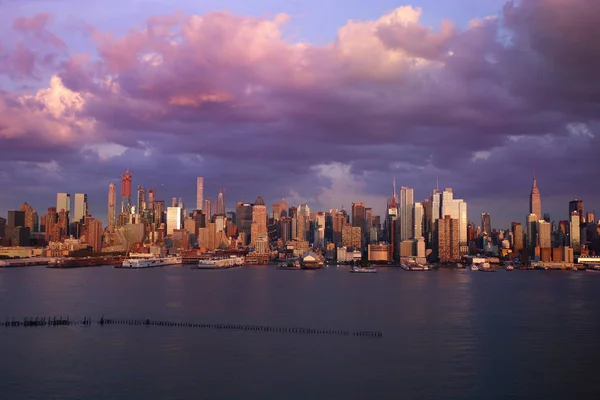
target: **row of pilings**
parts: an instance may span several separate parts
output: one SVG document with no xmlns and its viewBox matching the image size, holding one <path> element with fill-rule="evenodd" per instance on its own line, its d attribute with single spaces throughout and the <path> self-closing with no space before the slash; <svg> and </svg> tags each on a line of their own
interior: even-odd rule
<svg viewBox="0 0 600 400">
<path fill-rule="evenodd" d="M 318 329 L 299 327 L 287 327 L 258 325 L 236 324 L 213 324 L 197 323 L 179 322 L 144 319 L 119 319 L 105 318 L 104 316 L 95 322 L 99 326 L 110 325 L 136 325 L 168 327 L 179 327 L 244 331 L 265 332 L 299 334 L 308 334 L 350 336 L 373 337 L 383 337 L 382 332 L 374 331 L 356 331 L 325 329 Z M 0 322 L 0 327 L 31 327 L 54 326 L 63 326 L 80 325 L 89 326 L 93 323 L 92 318 L 87 317 L 83 319 L 72 319 L 68 317 L 58 316 L 53 317 L 32 317 L 20 319 L 6 319 Z"/>
</svg>

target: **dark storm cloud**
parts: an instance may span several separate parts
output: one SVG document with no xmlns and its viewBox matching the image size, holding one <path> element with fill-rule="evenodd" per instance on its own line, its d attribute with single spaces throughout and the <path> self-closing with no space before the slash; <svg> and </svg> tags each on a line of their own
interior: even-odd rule
<svg viewBox="0 0 600 400">
<path fill-rule="evenodd" d="M 64 42 L 49 29 L 50 15 L 40 15 L 14 21 L 15 39 L 0 48 L 0 57 L 11 61 L 11 68 L 1 71 L 13 77 L 55 74 L 49 88 L 34 94 L 0 92 L 0 156 L 6 161 L 28 161 L 5 169 L 2 180 L 15 188 L 13 195 L 1 201 L 5 208 L 17 206 L 26 191 L 22 181 L 31 172 L 65 179 L 70 192 L 86 190 L 96 198 L 102 215 L 107 188 L 128 166 L 134 174 L 134 185 L 158 186 L 166 199 L 182 196 L 194 204 L 195 176 L 204 176 L 208 195 L 215 197 L 220 187 L 225 185 L 230 208 L 238 200 L 252 201 L 259 193 L 270 203 L 291 195 L 293 201 L 314 200 L 314 207 L 332 207 L 348 186 L 346 204 L 365 199 L 382 203 L 370 205 L 380 212 L 395 173 L 399 185 L 414 186 L 417 200 L 426 197 L 439 177 L 442 186 L 452 186 L 457 196 L 471 202 L 471 217 L 505 198 L 506 208 L 521 220 L 527 210 L 510 198 L 526 198 L 533 170 L 537 171 L 548 209 L 560 211 L 566 198 L 578 196 L 594 202 L 600 201 L 600 189 L 588 184 L 594 180 L 592 161 L 598 148 L 600 104 L 600 53 L 593 38 L 600 36 L 600 26 L 594 17 L 600 14 L 600 3 L 592 0 L 528 0 L 507 3 L 502 14 L 472 22 L 464 31 L 446 20 L 438 30 L 419 24 L 420 10 L 403 6 L 375 21 L 352 21 L 340 28 L 334 42 L 324 46 L 292 42 L 282 36 L 281 27 L 289 17 L 282 15 L 267 19 L 218 12 L 198 16 L 179 13 L 149 18 L 145 25 L 118 37 L 93 27 L 87 30 L 95 50 L 89 54 L 64 52 Z M 19 42 L 49 45 L 55 50 L 43 53 L 28 47 L 20 54 Z M 55 191 L 46 180 L 35 181 L 53 198 Z"/>
</svg>

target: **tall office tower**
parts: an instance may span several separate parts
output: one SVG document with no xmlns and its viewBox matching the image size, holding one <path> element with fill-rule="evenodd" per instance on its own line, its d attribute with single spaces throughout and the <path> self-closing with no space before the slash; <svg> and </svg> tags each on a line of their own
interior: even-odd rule
<svg viewBox="0 0 600 400">
<path fill-rule="evenodd" d="M 344 214 L 336 210 L 332 210 L 332 241 L 336 246 L 340 247 L 342 244 L 342 236 L 343 228 L 346 222 L 346 218 Z"/>
<path fill-rule="evenodd" d="M 284 244 L 291 240 L 292 236 L 291 235 L 291 218 L 287 217 L 282 217 L 280 220 L 280 235 L 281 239 Z"/>
<path fill-rule="evenodd" d="M 413 217 L 414 193 L 413 188 L 401 187 L 400 192 L 399 212 L 400 220 L 400 240 L 402 241 L 412 239 L 412 236 L 414 228 Z"/>
<path fill-rule="evenodd" d="M 181 225 L 182 221 L 181 216 L 182 211 L 180 207 L 167 207 L 167 235 L 172 235 L 175 230 L 181 229 Z"/>
<path fill-rule="evenodd" d="M 251 235 L 251 243 L 253 248 L 259 238 L 265 238 L 267 235 L 267 211 L 265 203 L 262 197 L 259 195 L 255 202 L 252 206 L 252 212 Z"/>
<path fill-rule="evenodd" d="M 108 230 L 112 233 L 114 231 L 116 224 L 116 209 L 117 193 L 115 184 L 111 183 L 109 186 L 108 195 Z"/>
<path fill-rule="evenodd" d="M 88 203 L 87 194 L 75 193 L 74 203 L 73 222 L 79 222 L 88 215 Z"/>
<path fill-rule="evenodd" d="M 132 179 L 132 175 L 128 170 L 122 175 L 121 186 L 121 213 L 127 214 L 131 214 L 131 193 Z"/>
<path fill-rule="evenodd" d="M 531 252 L 533 252 L 535 248 L 538 244 L 538 234 L 537 229 L 539 218 L 536 214 L 532 213 L 527 216 L 527 227 L 528 247 Z"/>
<path fill-rule="evenodd" d="M 54 228 L 58 220 L 58 215 L 55 207 L 50 207 L 44 217 L 44 230 L 47 242 L 52 240 L 52 233 L 54 232 Z M 9 216 L 10 219 L 10 213 Z"/>
<path fill-rule="evenodd" d="M 439 261 L 443 263 L 456 261 L 460 259 L 459 227 L 459 221 L 450 217 L 448 214 L 442 219 L 438 219 L 436 222 L 436 236 L 437 252 Z"/>
<path fill-rule="evenodd" d="M 281 204 L 279 203 L 273 203 L 272 206 L 272 218 L 276 219 L 274 220 L 279 220 L 281 217 Z"/>
<path fill-rule="evenodd" d="M 155 200 L 154 203 L 154 221 L 157 228 L 161 223 L 165 222 L 164 214 L 166 209 L 164 200 Z"/>
<path fill-rule="evenodd" d="M 386 210 L 388 210 L 392 208 L 397 208 L 399 203 L 397 194 L 396 189 L 396 181 L 394 176 L 392 191 L 392 195 L 387 201 Z"/>
<path fill-rule="evenodd" d="M 422 204 L 423 208 L 423 235 L 425 239 L 426 245 L 427 248 L 431 248 L 431 244 L 432 220 L 432 203 L 430 199 L 425 199 Z"/>
<path fill-rule="evenodd" d="M 63 209 L 61 209 L 58 213 L 58 221 L 55 227 L 56 230 L 57 226 L 60 230 L 55 236 L 57 241 L 61 241 L 68 237 L 69 221 L 69 214 Z"/>
<path fill-rule="evenodd" d="M 64 193 L 58 193 L 57 195 L 57 199 L 56 206 L 57 212 L 60 212 L 60 210 L 64 209 L 68 216 L 70 216 L 71 206 L 71 201 L 70 194 Z"/>
<path fill-rule="evenodd" d="M 303 214 L 299 214 L 296 218 L 296 230 L 295 239 L 299 241 L 303 241 L 307 240 L 307 226 L 309 223 L 309 217 Z"/>
<path fill-rule="evenodd" d="M 587 212 L 586 215 L 586 222 L 591 223 L 597 223 L 597 221 L 595 219 L 595 213 L 593 212 Z"/>
<path fill-rule="evenodd" d="M 319 248 L 323 248 L 325 245 L 325 212 L 319 212 L 316 214 L 315 221 L 314 244 L 315 247 Z"/>
<path fill-rule="evenodd" d="M 4 238 L 6 233 L 6 219 L 1 217 L 0 218 L 0 238 Z"/>
<path fill-rule="evenodd" d="M 364 230 L 365 224 L 365 204 L 361 202 L 362 203 L 352 203 L 352 226 L 355 227 L 359 227 Z"/>
<path fill-rule="evenodd" d="M 24 223 L 23 227 L 29 228 L 31 232 L 37 232 L 37 212 L 26 202 L 20 206 L 19 210 L 24 213 Z"/>
<path fill-rule="evenodd" d="M 580 230 L 580 218 L 578 213 L 575 210 L 570 216 L 570 247 L 572 247 L 574 252 L 579 253 L 581 249 Z"/>
<path fill-rule="evenodd" d="M 521 223 L 519 222 L 512 222 L 511 225 L 511 229 L 513 237 L 513 251 L 516 253 L 520 252 L 523 248 L 524 241 L 523 240 L 523 228 Z"/>
<path fill-rule="evenodd" d="M 173 197 L 171 201 L 171 207 L 177 207 L 178 205 L 178 199 L 175 197 Z"/>
<path fill-rule="evenodd" d="M 423 237 L 423 231 L 424 211 L 422 203 L 416 201 L 413 206 L 413 212 L 412 217 L 413 223 L 412 238 L 418 238 Z"/>
<path fill-rule="evenodd" d="M 489 235 L 491 235 L 492 230 L 491 229 L 491 217 L 489 213 L 482 213 L 481 216 L 481 221 L 482 231 L 488 234 Z"/>
<path fill-rule="evenodd" d="M 539 248 L 552 248 L 551 233 L 551 224 L 543 220 L 539 220 L 537 229 L 539 240 Z"/>
<path fill-rule="evenodd" d="M 203 197 L 204 192 L 203 177 L 197 177 L 197 181 L 196 202 L 196 208 L 199 210 L 203 210 L 204 202 L 204 195 Z"/>
<path fill-rule="evenodd" d="M 296 218 L 298 213 L 298 208 L 295 206 L 290 206 L 288 210 L 288 217 L 292 218 Z"/>
<path fill-rule="evenodd" d="M 238 232 L 244 232 L 249 239 L 251 233 L 252 219 L 252 204 L 242 202 L 238 202 L 236 208 L 236 216 L 237 222 Z"/>
<path fill-rule="evenodd" d="M 219 193 L 217 199 L 216 209 L 215 214 L 218 215 L 225 215 L 226 211 L 225 206 L 225 197 L 224 188 L 222 188 Z"/>
<path fill-rule="evenodd" d="M 583 201 L 578 199 L 576 199 L 569 202 L 569 215 L 571 216 L 576 211 L 580 218 L 580 224 L 584 222 L 587 222 L 582 218 L 585 216 L 583 208 Z"/>
<path fill-rule="evenodd" d="M 441 219 L 442 218 L 449 214 L 452 219 L 457 219 L 459 222 L 459 240 L 461 253 L 464 254 L 468 252 L 468 245 L 467 230 L 468 222 L 467 203 L 461 199 L 453 199 L 453 192 L 451 188 L 446 188 L 443 192 L 439 193 L 435 189 L 432 202 L 432 218 L 439 214 Z M 434 208 L 439 204 L 440 209 L 439 212 Z"/>
<path fill-rule="evenodd" d="M 13 210 L 9 211 L 8 210 L 7 221 L 7 227 L 15 228 L 18 227 L 25 227 L 25 212 L 21 211 Z"/>
<path fill-rule="evenodd" d="M 137 194 L 137 213 L 139 214 L 143 214 L 143 213 L 146 209 L 146 192 L 145 188 L 141 185 L 138 185 Z"/>
<path fill-rule="evenodd" d="M 281 210 L 280 216 L 283 217 L 288 217 L 288 206 L 287 201 L 283 198 L 280 203 L 280 212 Z"/>
<path fill-rule="evenodd" d="M 153 209 L 155 200 L 155 191 L 154 189 L 150 189 L 148 192 L 148 203 L 147 208 L 152 209 Z"/>
<path fill-rule="evenodd" d="M 539 189 L 537 186 L 537 181 L 534 175 L 532 188 L 530 196 L 530 214 L 535 214 L 538 220 L 542 218 L 541 201 L 541 197 Z"/>
<path fill-rule="evenodd" d="M 364 230 L 368 233 L 369 230 L 372 225 L 373 212 L 372 208 L 368 207 L 366 208 L 365 209 L 365 225 Z"/>
</svg>

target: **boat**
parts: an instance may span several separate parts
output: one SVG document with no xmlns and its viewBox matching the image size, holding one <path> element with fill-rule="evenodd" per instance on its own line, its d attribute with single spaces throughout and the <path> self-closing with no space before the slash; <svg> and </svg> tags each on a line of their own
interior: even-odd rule
<svg viewBox="0 0 600 400">
<path fill-rule="evenodd" d="M 198 265 L 190 267 L 193 269 L 223 269 L 236 267 L 244 265 L 245 261 L 245 257 L 241 256 L 233 256 L 233 255 L 228 258 L 212 258 L 201 260 L 199 261 Z"/>
<path fill-rule="evenodd" d="M 170 265 L 182 265 L 182 257 L 178 256 L 159 257 L 161 256 L 145 253 L 131 253 L 127 259 L 125 259 L 121 265 L 115 265 L 114 268 L 125 269 L 133 269 L 152 268 L 165 266 Z"/>
<path fill-rule="evenodd" d="M 411 269 L 408 265 L 408 264 L 405 263 L 401 263 L 400 266 L 403 270 L 408 271 L 412 270 Z"/>
<path fill-rule="evenodd" d="M 70 268 L 97 267 L 100 266 L 112 265 L 115 266 L 120 264 L 122 258 L 118 257 L 108 256 L 110 257 L 78 257 L 52 258 L 49 262 L 47 268 L 65 269 Z"/>
<path fill-rule="evenodd" d="M 587 269 L 584 271 L 588 272 L 593 273 L 600 273 L 600 270 L 596 269 Z"/>
<path fill-rule="evenodd" d="M 506 266 L 506 271 L 514 271 L 514 266 L 510 265 Z"/>
<path fill-rule="evenodd" d="M 300 270 L 301 268 L 299 261 L 295 260 L 297 261 L 282 262 L 278 265 L 277 269 L 284 270 Z"/>
<path fill-rule="evenodd" d="M 428 271 L 430 270 L 429 266 L 420 264 L 417 264 L 413 266 L 409 266 L 409 271 Z"/>
<path fill-rule="evenodd" d="M 372 267 L 368 267 L 352 266 L 349 272 L 354 273 L 377 273 L 377 269 Z"/>
<path fill-rule="evenodd" d="M 479 266 L 478 264 L 474 264 L 472 265 L 471 266 L 471 271 L 477 271 L 479 270 Z"/>
</svg>

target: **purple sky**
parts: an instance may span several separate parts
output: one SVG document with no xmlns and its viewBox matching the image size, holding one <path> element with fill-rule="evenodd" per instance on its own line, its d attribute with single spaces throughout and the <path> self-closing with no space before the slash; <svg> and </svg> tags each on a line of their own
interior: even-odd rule
<svg viewBox="0 0 600 400">
<path fill-rule="evenodd" d="M 253 201 L 260 193 L 269 205 L 285 197 L 290 205 L 307 201 L 314 211 L 364 201 L 381 214 L 395 174 L 399 185 L 414 187 L 416 200 L 428 197 L 439 176 L 440 187 L 453 187 L 456 196 L 468 201 L 470 218 L 479 224 L 481 212 L 491 212 L 493 227 L 507 227 L 511 220 L 523 221 L 528 211 L 528 196 L 534 169 L 542 195 L 542 209 L 555 220 L 566 219 L 569 199 L 583 198 L 586 211 L 600 204 L 597 170 L 600 127 L 600 23 L 600 3 L 596 0 L 527 0 L 510 2 L 473 0 L 415 1 L 406 6 L 388 0 L 372 1 L 179 1 L 177 10 L 167 1 L 0 0 L 0 209 L 0 216 L 27 200 L 41 214 L 55 203 L 56 192 L 88 193 L 91 213 L 105 221 L 108 183 L 117 182 L 127 167 L 132 172 L 134 186 L 156 187 L 159 199 L 183 197 L 191 207 L 195 202 L 195 177 L 205 176 L 205 195 L 215 199 L 220 187 L 225 186 L 230 209 L 237 200 Z"/>
</svg>

